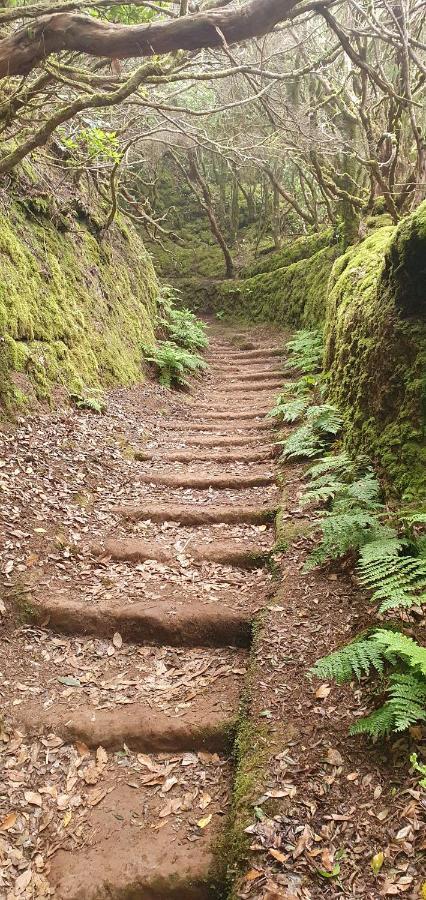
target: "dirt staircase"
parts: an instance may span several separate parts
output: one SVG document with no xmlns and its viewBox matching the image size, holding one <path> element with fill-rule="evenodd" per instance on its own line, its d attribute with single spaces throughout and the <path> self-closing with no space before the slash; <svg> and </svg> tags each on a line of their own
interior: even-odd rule
<svg viewBox="0 0 426 900">
<path fill-rule="evenodd" d="M 155 438 L 136 446 L 127 481 L 115 496 L 114 474 L 111 470 L 110 496 L 103 512 L 103 533 L 88 534 L 83 554 L 66 586 L 46 574 L 35 592 L 31 612 L 35 626 L 26 631 L 37 686 L 16 705 L 11 695 L 10 712 L 18 730 L 47 756 L 47 788 L 34 788 L 43 827 L 36 847 L 47 846 L 48 880 L 56 900 L 207 900 L 217 894 L 214 844 L 226 821 L 232 785 L 231 753 L 251 636 L 251 621 L 271 593 L 271 578 L 267 564 L 273 546 L 277 491 L 275 483 L 273 422 L 264 419 L 281 382 L 278 342 L 240 352 L 224 337 L 210 341 L 208 375 L 184 402 L 181 416 L 159 410 L 155 417 Z M 75 591 L 100 571 L 114 584 L 107 600 Z M 43 819 L 51 798 L 62 819 Z"/>
</svg>

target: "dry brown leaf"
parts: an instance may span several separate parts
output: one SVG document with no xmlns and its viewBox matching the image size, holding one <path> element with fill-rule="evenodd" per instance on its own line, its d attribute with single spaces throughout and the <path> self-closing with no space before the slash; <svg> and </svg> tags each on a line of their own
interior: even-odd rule
<svg viewBox="0 0 426 900">
<path fill-rule="evenodd" d="M 13 811 L 6 816 L 0 824 L 0 831 L 7 831 L 12 828 L 13 828 L 17 820 L 17 813 Z"/>
<path fill-rule="evenodd" d="M 329 747 L 327 754 L 326 760 L 328 764 L 335 766 L 339 766 L 343 765 L 343 759 L 339 751 L 335 749 Z"/>
<path fill-rule="evenodd" d="M 84 742 L 76 741 L 74 745 L 80 757 L 84 758 L 88 756 L 90 756 L 90 751 L 88 747 Z"/>
<path fill-rule="evenodd" d="M 32 873 L 31 869 L 27 869 L 18 876 L 15 882 L 14 889 L 15 887 L 15 893 L 19 895 L 23 893 L 26 889 L 30 883 L 32 878 Z"/>
<path fill-rule="evenodd" d="M 271 848 L 268 852 L 270 856 L 274 858 L 276 860 L 281 863 L 284 863 L 288 858 L 288 856 L 284 854 L 280 851 L 273 848 Z"/>
<path fill-rule="evenodd" d="M 327 684 L 322 684 L 320 686 L 315 693 L 315 697 L 319 699 L 326 699 L 329 695 L 331 691 L 331 687 Z"/>
<path fill-rule="evenodd" d="M 38 792 L 26 791 L 24 793 L 24 797 L 27 803 L 38 807 L 42 807 L 42 798 Z"/>
</svg>

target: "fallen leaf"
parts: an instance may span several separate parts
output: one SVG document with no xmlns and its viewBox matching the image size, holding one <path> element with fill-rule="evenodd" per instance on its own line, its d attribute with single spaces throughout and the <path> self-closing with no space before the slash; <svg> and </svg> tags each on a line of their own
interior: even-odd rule
<svg viewBox="0 0 426 900">
<path fill-rule="evenodd" d="M 384 859 L 384 855 L 383 851 L 380 851 L 372 857 L 370 861 L 370 865 L 374 875 L 378 875 L 383 865 Z"/>
<path fill-rule="evenodd" d="M 212 814 L 209 814 L 209 815 L 205 817 L 200 819 L 197 823 L 197 826 L 201 829 L 203 829 L 207 827 L 210 823 L 212 819 Z"/>
<path fill-rule="evenodd" d="M 203 811 L 212 801 L 212 797 L 207 793 L 203 793 L 199 800 L 199 806 Z"/>
<path fill-rule="evenodd" d="M 271 856 L 276 860 L 281 863 L 284 863 L 287 859 L 288 857 L 281 852 L 281 851 L 271 848 L 268 852 L 270 856 Z"/>
<path fill-rule="evenodd" d="M 15 893 L 20 894 L 27 888 L 31 881 L 32 877 L 32 869 L 28 869 L 20 874 L 16 880 L 14 885 Z"/>
<path fill-rule="evenodd" d="M 79 756 L 83 757 L 90 756 L 90 751 L 88 747 L 85 743 L 77 741 L 76 741 L 74 745 L 79 755 Z"/>
<path fill-rule="evenodd" d="M 17 812 L 10 812 L 0 824 L 0 831 L 6 831 L 14 827 L 17 819 Z"/>
<path fill-rule="evenodd" d="M 250 869 L 248 873 L 244 876 L 244 881 L 252 882 L 256 880 L 262 876 L 263 872 L 256 869 Z"/>
<path fill-rule="evenodd" d="M 331 691 L 331 687 L 327 684 L 324 684 L 319 687 L 315 693 L 315 697 L 319 699 L 326 699 L 329 695 Z"/>
<path fill-rule="evenodd" d="M 331 765 L 335 766 L 339 766 L 343 765 L 343 759 L 339 751 L 335 749 L 329 748 L 327 754 L 326 761 Z"/>
<path fill-rule="evenodd" d="M 31 791 L 24 792 L 24 797 L 28 804 L 40 807 L 42 806 L 42 799 L 39 793 Z"/>
</svg>

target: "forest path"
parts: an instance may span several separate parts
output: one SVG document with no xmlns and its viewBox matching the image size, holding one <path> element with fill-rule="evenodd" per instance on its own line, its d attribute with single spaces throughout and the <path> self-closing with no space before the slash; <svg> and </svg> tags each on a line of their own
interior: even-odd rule
<svg viewBox="0 0 426 900">
<path fill-rule="evenodd" d="M 273 425 L 264 418 L 282 382 L 278 342 L 259 333 L 254 350 L 235 349 L 235 336 L 223 332 L 212 338 L 207 355 L 211 368 L 190 394 L 178 398 L 156 388 L 145 411 L 150 388 L 127 392 L 121 418 L 129 398 L 134 422 L 144 420 L 143 440 L 134 441 L 137 431 L 120 438 L 122 452 L 116 453 L 117 431 L 112 421 L 107 444 L 114 435 L 114 451 L 106 466 L 93 470 L 93 457 L 81 456 L 81 489 L 75 471 L 65 491 L 80 505 L 77 516 L 67 507 L 61 524 L 62 483 L 50 466 L 40 494 L 57 520 L 51 534 L 46 518 L 35 530 L 40 544 L 15 557 L 15 569 L 25 569 L 26 589 L 15 584 L 16 601 L 35 624 L 22 626 L 9 635 L 3 669 L 7 673 L 4 708 L 12 724 L 6 734 L 12 773 L 1 814 L 19 810 L 6 838 L 29 833 L 31 865 L 21 856 L 18 878 L 28 878 L 29 896 L 44 896 L 47 883 L 58 900 L 114 898 L 195 900 L 213 897 L 215 875 L 213 844 L 223 828 L 231 794 L 232 774 L 230 755 L 251 638 L 251 620 L 272 592 L 267 562 L 274 543 L 274 519 L 278 498 L 274 469 Z M 85 414 L 87 440 L 95 452 L 104 439 L 102 418 Z M 91 475 L 91 496 L 85 506 L 83 486 Z M 13 781 L 15 769 L 21 768 L 21 777 Z M 76 449 L 84 452 L 80 433 Z"/>
</svg>

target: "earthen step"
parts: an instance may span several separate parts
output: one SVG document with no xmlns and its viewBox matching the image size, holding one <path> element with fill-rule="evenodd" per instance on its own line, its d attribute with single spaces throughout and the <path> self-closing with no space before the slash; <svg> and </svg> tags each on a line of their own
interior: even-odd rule
<svg viewBox="0 0 426 900">
<path fill-rule="evenodd" d="M 187 446 L 208 447 L 227 447 L 250 446 L 259 446 L 267 438 L 262 435 L 255 435 L 253 436 L 248 434 L 242 435 L 235 434 L 225 435 L 219 435 L 207 436 L 202 435 L 196 436 L 185 436 L 182 440 Z"/>
<path fill-rule="evenodd" d="M 155 604 L 148 601 L 120 606 L 97 605 L 93 606 L 68 599 L 46 597 L 33 602 L 31 616 L 34 623 L 65 634 L 86 634 L 110 640 L 117 631 L 124 639 L 136 644 L 163 645 L 178 647 L 220 647 L 224 646 L 247 647 L 251 641 L 251 621 L 249 615 L 234 611 L 218 603 L 186 603 L 179 607 L 176 603 L 163 600 Z"/>
<path fill-rule="evenodd" d="M 246 569 L 259 568 L 266 563 L 269 557 L 269 552 L 256 545 L 245 542 L 239 546 L 231 541 L 217 541 L 210 543 L 198 543 L 192 542 L 185 550 L 185 555 L 196 563 L 214 563 L 222 565 L 229 565 Z M 104 541 L 104 547 L 95 546 L 93 549 L 96 554 L 102 556 L 107 556 L 114 560 L 119 561 L 141 562 L 149 560 L 155 560 L 165 564 L 173 564 L 176 560 L 176 552 L 154 541 L 145 541 L 139 538 L 116 539 L 111 538 Z"/>
<path fill-rule="evenodd" d="M 140 450 L 135 452 L 135 459 L 139 461 L 151 461 L 161 464 L 162 461 L 176 462 L 184 462 L 188 463 L 208 461 L 227 464 L 228 462 L 243 461 L 252 462 L 266 460 L 276 456 L 277 452 L 276 447 L 272 446 L 261 447 L 257 450 L 248 449 L 234 450 L 230 448 L 224 448 L 220 451 L 202 450 L 183 450 L 169 451 L 165 450 L 160 453 Z"/>
<path fill-rule="evenodd" d="M 152 472 L 138 474 L 138 480 L 142 483 L 192 489 L 235 489 L 244 489 L 275 484 L 276 480 L 274 474 L 265 472 L 243 475 L 226 474 L 220 475 L 210 475 L 205 472 L 184 474 L 179 472 L 167 473 L 150 471 Z"/>
<path fill-rule="evenodd" d="M 283 350 L 277 347 L 271 347 L 267 348 L 260 348 L 252 350 L 242 351 L 231 351 L 227 354 L 227 358 L 231 362 L 239 361 L 240 362 L 246 361 L 250 362 L 251 360 L 260 358 L 267 359 L 283 355 Z"/>
<path fill-rule="evenodd" d="M 50 876 L 55 900 L 212 900 L 217 894 L 213 883 L 216 866 L 214 847 L 221 831 L 227 810 L 226 799 L 230 790 L 230 770 L 225 760 L 215 757 L 210 762 L 198 760 L 192 766 L 182 767 L 176 757 L 151 757 L 152 772 L 128 755 L 128 768 L 120 769 L 118 764 L 95 789 L 102 795 L 102 785 L 106 785 L 105 796 L 90 808 L 85 818 L 85 841 L 68 844 L 63 841 L 49 860 Z M 178 782 L 169 795 L 160 790 L 165 779 L 157 776 L 157 788 L 155 772 L 168 766 Z M 171 799 L 183 798 L 182 809 L 176 814 L 165 815 L 164 811 Z M 198 805 L 206 792 L 212 797 L 207 810 Z M 196 823 L 211 814 L 208 827 L 200 828 Z M 194 799 L 185 803 L 185 796 L 195 792 Z"/>
<path fill-rule="evenodd" d="M 209 396 L 216 396 L 219 394 L 226 394 L 231 397 L 234 394 L 243 394 L 256 396 L 257 395 L 275 391 L 283 386 L 283 377 L 276 379 L 270 379 L 263 381 L 252 382 L 236 381 L 227 383 L 225 387 L 222 389 L 209 392 Z"/>
<path fill-rule="evenodd" d="M 211 504 L 198 505 L 194 504 L 186 505 L 149 503 L 142 506 L 129 506 L 119 508 L 115 511 L 127 520 L 133 522 L 150 520 L 156 522 L 176 521 L 184 525 L 195 526 L 221 523 L 230 524 L 261 524 L 273 522 L 277 511 L 275 507 L 223 506 L 215 506 Z"/>
<path fill-rule="evenodd" d="M 204 421 L 208 423 L 209 421 L 222 420 L 230 422 L 234 422 L 242 420 L 250 420 L 254 421 L 257 418 L 265 417 L 270 408 L 266 406 L 258 410 L 254 408 L 251 411 L 247 410 L 246 411 L 211 412 L 209 407 L 205 407 L 207 414 L 203 416 Z M 201 414 L 203 407 L 192 407 L 195 415 L 198 410 Z"/>
<path fill-rule="evenodd" d="M 184 422 L 183 420 L 179 422 L 179 430 L 182 431 L 187 427 L 190 431 L 198 432 L 198 431 L 224 434 L 229 433 L 233 435 L 240 435 L 252 431 L 271 431 L 274 427 L 274 423 L 273 419 L 246 421 L 240 420 L 236 425 L 232 420 L 222 424 L 214 423 L 203 423 L 190 421 Z"/>
<path fill-rule="evenodd" d="M 230 374 L 224 375 L 225 380 L 231 382 L 236 379 L 238 374 L 238 380 L 250 382 L 262 381 L 279 380 L 282 382 L 284 378 L 284 373 L 278 369 L 268 369 L 266 370 L 254 370 L 247 374 L 242 373 Z"/>
<path fill-rule="evenodd" d="M 46 709 L 33 702 L 17 708 L 13 717 L 18 727 L 29 735 L 54 733 L 68 743 L 83 742 L 89 749 L 101 746 L 107 750 L 118 751 L 126 745 L 130 750 L 149 753 L 162 752 L 196 751 L 223 752 L 231 749 L 233 727 L 238 709 L 238 682 L 235 677 L 232 686 L 228 677 L 227 694 L 221 698 L 231 711 L 227 715 L 212 701 L 209 705 L 206 696 L 188 713 L 180 717 L 173 717 L 147 703 L 134 703 L 124 706 L 117 706 L 113 709 L 98 709 L 92 706 L 82 706 L 72 712 L 57 707 Z"/>
</svg>

